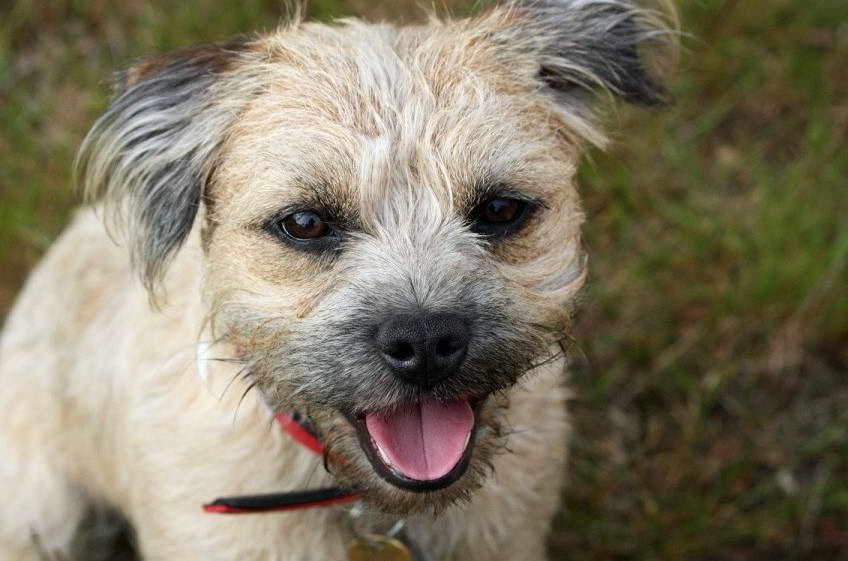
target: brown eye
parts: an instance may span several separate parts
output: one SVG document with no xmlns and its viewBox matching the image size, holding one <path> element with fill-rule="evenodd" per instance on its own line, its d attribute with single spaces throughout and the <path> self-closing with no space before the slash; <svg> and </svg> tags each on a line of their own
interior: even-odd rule
<svg viewBox="0 0 848 561">
<path fill-rule="evenodd" d="M 291 237 L 300 240 L 311 240 L 324 237 L 330 233 L 330 229 L 326 222 L 315 211 L 301 211 L 286 216 L 281 222 L 282 229 Z"/>
<path fill-rule="evenodd" d="M 522 226 L 534 207 L 526 201 L 520 199 L 503 197 L 486 200 L 476 208 L 472 214 L 471 230 L 479 234 L 496 238 L 506 236 L 515 232 Z"/>
<path fill-rule="evenodd" d="M 508 199 L 501 198 L 491 200 L 484 204 L 480 218 L 491 223 L 509 223 L 515 220 L 521 209 L 522 202 L 515 199 Z"/>
</svg>

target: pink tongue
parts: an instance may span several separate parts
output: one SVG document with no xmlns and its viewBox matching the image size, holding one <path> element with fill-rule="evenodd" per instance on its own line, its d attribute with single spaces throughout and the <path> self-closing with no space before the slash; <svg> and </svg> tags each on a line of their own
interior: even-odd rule
<svg viewBox="0 0 848 561">
<path fill-rule="evenodd" d="M 366 427 L 384 461 L 403 475 L 411 479 L 425 481 L 439 479 L 448 473 L 460 460 L 464 452 L 474 425 L 474 416 L 468 402 L 459 400 L 444 402 L 429 399 L 422 402 L 397 411 L 388 416 L 370 413 L 366 415 Z"/>
</svg>

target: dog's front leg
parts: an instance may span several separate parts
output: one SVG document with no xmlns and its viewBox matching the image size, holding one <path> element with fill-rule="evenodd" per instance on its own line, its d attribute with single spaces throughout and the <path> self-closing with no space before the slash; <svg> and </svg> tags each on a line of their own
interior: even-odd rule
<svg viewBox="0 0 848 561">
<path fill-rule="evenodd" d="M 140 556 L 145 561 L 339 561 L 345 560 L 344 544 L 339 525 L 334 519 L 338 513 L 326 510 L 248 515 L 225 515 L 197 513 L 197 504 L 187 509 L 164 503 L 157 507 L 153 506 L 135 522 Z"/>
<path fill-rule="evenodd" d="M 297 511 L 259 514 L 219 514 L 203 512 L 202 505 L 220 497 L 256 494 L 328 486 L 333 483 L 323 469 L 321 458 L 301 446 L 281 431 L 255 393 L 248 393 L 236 413 L 236 407 L 248 385 L 237 379 L 227 388 L 232 373 L 223 371 L 215 378 L 222 383 L 206 392 L 195 379 L 174 377 L 162 400 L 146 398 L 126 439 L 124 466 L 128 473 L 126 504 L 119 505 L 134 525 L 141 557 L 144 561 L 343 561 L 345 557 L 341 506 Z"/>
<path fill-rule="evenodd" d="M 65 558 L 68 552 L 77 527 L 87 511 L 87 505 L 81 492 L 56 470 L 51 461 L 40 455 L 31 453 L 23 456 L 21 448 L 0 436 L 0 495 L 5 503 L 0 511 L 0 558 L 4 561 L 40 561 Z"/>
</svg>

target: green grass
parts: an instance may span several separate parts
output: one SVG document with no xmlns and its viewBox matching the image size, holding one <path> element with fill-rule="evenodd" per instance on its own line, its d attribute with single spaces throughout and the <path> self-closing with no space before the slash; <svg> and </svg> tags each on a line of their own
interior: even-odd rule
<svg viewBox="0 0 848 561">
<path fill-rule="evenodd" d="M 593 153 L 582 171 L 582 190 L 589 219 L 585 232 L 592 274 L 578 322 L 577 340 L 587 358 L 574 375 L 576 427 L 569 488 L 551 545 L 557 559 L 710 559 L 848 559 L 848 144 L 848 7 L 844 0 L 687 0 L 679 3 L 688 37 L 681 69 L 672 86 L 678 103 L 666 112 L 623 110 L 610 122 L 620 130 L 615 147 L 607 154 Z M 0 4 L 0 314 L 8 308 L 25 275 L 65 223 L 75 198 L 69 186 L 70 163 L 77 144 L 106 101 L 108 74 L 140 55 L 275 25 L 285 13 L 277 2 L 261 0 L 124 3 L 118 8 L 105 1 L 43 0 Z M 312 12 L 321 17 L 362 12 L 365 0 L 313 1 Z M 380 15 L 402 12 L 405 4 L 393 1 Z"/>
</svg>

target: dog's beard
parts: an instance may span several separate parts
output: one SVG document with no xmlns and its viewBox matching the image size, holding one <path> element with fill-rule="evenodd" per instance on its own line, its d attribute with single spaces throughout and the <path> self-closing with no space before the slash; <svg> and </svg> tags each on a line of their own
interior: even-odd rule
<svg viewBox="0 0 848 561">
<path fill-rule="evenodd" d="M 562 338 L 561 331 L 514 319 L 515 315 L 491 305 L 485 315 L 479 314 L 474 321 L 475 335 L 470 342 L 464 363 L 457 373 L 431 386 L 423 387 L 405 382 L 391 373 L 375 350 L 366 314 L 352 314 L 353 317 L 337 319 L 321 314 L 301 321 L 296 331 L 280 329 L 277 336 L 246 338 L 242 346 L 250 354 L 252 367 L 273 406 L 288 407 L 295 402 L 353 414 L 357 412 L 391 410 L 399 404 L 420 402 L 425 399 L 445 401 L 458 398 L 477 398 L 511 387 L 520 377 L 558 353 L 550 348 Z M 275 326 L 267 324 L 264 329 L 274 332 Z M 253 341 L 260 341 L 258 346 L 250 346 Z"/>
<path fill-rule="evenodd" d="M 551 348 L 551 338 L 519 329 L 509 334 L 503 329 L 499 341 L 507 341 L 487 361 L 479 358 L 480 348 L 470 352 L 466 365 L 453 377 L 429 389 L 423 389 L 400 381 L 362 350 L 357 357 L 357 335 L 350 325 L 335 326 L 336 332 L 345 334 L 340 341 L 325 340 L 319 352 L 315 351 L 315 338 L 289 337 L 262 353 L 254 351 L 252 375 L 267 402 L 275 411 L 298 412 L 304 415 L 317 430 L 325 449 L 325 465 L 340 486 L 361 493 L 366 502 L 382 511 L 399 515 L 425 511 L 439 512 L 451 504 L 469 499 L 491 473 L 493 458 L 506 444 L 506 431 L 503 416 L 508 404 L 508 390 L 527 372 L 557 357 L 559 353 Z M 364 416 L 369 413 L 390 416 L 404 407 L 418 406 L 426 401 L 444 402 L 467 399 L 476 412 L 468 450 L 461 450 L 464 463 L 447 483 L 422 493 L 400 486 L 380 468 L 389 467 L 390 475 L 403 470 L 378 454 L 372 434 L 362 431 Z"/>
<path fill-rule="evenodd" d="M 456 373 L 425 387 L 403 381 L 391 372 L 373 345 L 373 328 L 379 321 L 373 305 L 327 302 L 296 323 L 282 319 L 231 327 L 228 338 L 242 350 L 252 379 L 274 411 L 301 413 L 317 430 L 325 449 L 325 464 L 340 486 L 362 493 L 365 500 L 381 510 L 398 514 L 440 509 L 469 497 L 485 480 L 494 456 L 505 445 L 503 414 L 508 403 L 507 391 L 526 373 L 559 356 L 558 345 L 568 322 L 532 321 L 520 319 L 531 315 L 518 313 L 504 296 L 452 307 L 470 318 L 473 332 L 464 361 Z M 229 316 L 234 317 L 260 317 L 255 312 Z M 390 316 L 399 311 L 385 310 L 379 316 Z M 403 441 L 418 432 L 417 441 Z M 448 417 L 433 421 L 434 414 Z M 489 289 L 488 295 L 504 293 Z"/>
</svg>

